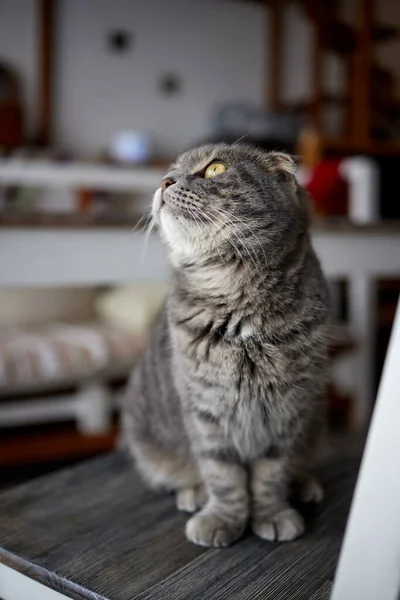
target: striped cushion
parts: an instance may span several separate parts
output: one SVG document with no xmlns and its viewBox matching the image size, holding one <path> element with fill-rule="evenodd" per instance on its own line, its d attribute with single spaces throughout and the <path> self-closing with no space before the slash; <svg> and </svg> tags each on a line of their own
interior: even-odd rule
<svg viewBox="0 0 400 600">
<path fill-rule="evenodd" d="M 17 328 L 8 328 L 0 330 L 0 388 L 59 381 L 67 379 L 72 380 L 91 375 L 99 371 L 122 365 L 129 365 L 143 345 L 144 337 L 102 324 L 73 324 L 57 323 L 37 329 Z"/>
</svg>

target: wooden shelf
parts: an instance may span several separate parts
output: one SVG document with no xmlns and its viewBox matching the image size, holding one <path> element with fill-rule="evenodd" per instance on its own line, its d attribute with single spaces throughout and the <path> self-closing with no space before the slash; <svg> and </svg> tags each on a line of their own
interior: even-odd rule
<svg viewBox="0 0 400 600">
<path fill-rule="evenodd" d="M 81 215 L 78 213 L 63 213 L 51 212 L 45 213 L 41 212 L 15 211 L 0 212 L 0 228 L 41 228 L 48 229 L 57 228 L 68 229 L 99 228 L 103 227 L 110 228 L 127 228 L 134 229 L 144 227 L 145 219 L 141 219 L 142 215 L 136 216 L 132 214 L 116 213 L 108 212 L 101 215 Z"/>
<path fill-rule="evenodd" d="M 327 138 L 322 140 L 322 145 L 326 152 L 327 151 L 336 152 L 346 154 L 354 154 L 358 153 L 363 154 L 381 156 L 400 156 L 400 143 L 376 141 L 369 141 L 366 143 L 355 143 L 351 140 L 344 138 Z"/>
<path fill-rule="evenodd" d="M 162 178 L 165 173 L 164 169 L 152 167 L 130 167 L 112 166 L 104 164 L 88 163 L 59 163 L 52 161 L 44 161 L 28 159 L 0 159 L 0 185 L 30 186 L 49 187 L 53 186 L 75 188 L 81 187 L 102 190 L 135 192 L 153 192 L 160 184 Z"/>
<path fill-rule="evenodd" d="M 354 28 L 338 20 L 337 21 L 320 24 L 322 28 L 322 32 L 323 46 L 330 51 L 341 55 L 351 54 L 356 49 L 356 36 Z M 374 24 L 372 30 L 371 35 L 373 43 L 380 43 L 397 38 L 399 34 L 398 29 L 388 25 Z"/>
</svg>

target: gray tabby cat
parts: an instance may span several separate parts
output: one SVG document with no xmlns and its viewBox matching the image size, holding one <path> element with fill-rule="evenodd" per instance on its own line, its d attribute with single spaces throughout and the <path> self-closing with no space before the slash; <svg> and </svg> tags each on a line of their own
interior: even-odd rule
<svg viewBox="0 0 400 600">
<path fill-rule="evenodd" d="M 228 546 L 242 535 L 250 517 L 253 533 L 267 540 L 290 541 L 304 533 L 304 518 L 288 503 L 290 485 L 296 480 L 303 501 L 319 501 L 323 495 L 319 485 L 308 472 L 324 426 L 326 363 L 327 286 L 310 242 L 307 196 L 294 177 L 295 165 L 289 156 L 277 152 L 267 153 L 243 144 L 208 145 L 183 153 L 155 193 L 152 214 L 167 247 L 173 270 L 169 295 L 144 354 L 132 374 L 123 412 L 124 432 L 139 471 L 151 486 L 175 490 L 178 509 L 190 512 L 200 509 L 186 524 L 187 539 L 204 546 Z"/>
</svg>

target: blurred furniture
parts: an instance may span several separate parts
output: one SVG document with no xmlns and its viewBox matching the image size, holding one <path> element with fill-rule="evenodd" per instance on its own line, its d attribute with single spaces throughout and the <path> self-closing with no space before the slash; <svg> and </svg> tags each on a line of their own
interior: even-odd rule
<svg viewBox="0 0 400 600">
<path fill-rule="evenodd" d="M 141 231 L 131 232 L 137 221 L 117 220 L 96 222 L 80 217 L 39 217 L 31 219 L 13 215 L 9 221 L 5 214 L 0 220 L 3 229 L 0 238 L 0 286 L 16 286 L 97 285 L 136 281 L 165 281 L 169 275 L 165 251 L 157 236 L 149 236 L 145 257 L 143 251 L 143 236 Z M 349 319 L 351 334 L 358 344 L 354 353 L 353 388 L 356 401 L 355 423 L 366 424 L 371 413 L 374 395 L 375 282 L 378 278 L 400 278 L 400 225 L 396 222 L 362 226 L 357 226 L 345 220 L 315 222 L 312 233 L 314 244 L 327 276 L 333 279 L 346 279 L 349 290 Z M 149 196 L 159 184 L 162 176 L 162 170 L 141 168 L 131 169 L 86 165 L 53 164 L 24 161 L 0 161 L 0 183 L 48 186 L 94 186 L 98 188 L 147 191 Z"/>
<path fill-rule="evenodd" d="M 123 455 L 113 454 L 92 460 L 20 486 L 0 495 L 0 595 L 7 600 L 68 598 L 98 600 L 125 600 L 227 598 L 234 600 L 267 600 L 278 598 L 296 600 L 321 600 L 329 596 L 359 461 L 360 447 L 348 448 L 343 440 L 319 468 L 327 499 L 315 508 L 303 507 L 309 527 L 304 537 L 291 544 L 278 544 L 266 542 L 249 533 L 239 542 L 228 549 L 201 548 L 187 542 L 184 535 L 184 526 L 188 516 L 176 511 L 174 495 L 150 492 L 133 472 L 131 461 Z"/>
<path fill-rule="evenodd" d="M 342 3 L 338 0 L 323 1 L 319 0 L 258 0 L 269 9 L 269 62 L 269 79 L 267 103 L 271 110 L 292 111 L 305 115 L 319 137 L 319 143 L 313 146 L 315 154 L 310 156 L 310 145 L 302 146 L 299 153 L 306 156 L 307 164 L 315 164 L 320 152 L 346 155 L 355 153 L 400 155 L 400 140 L 393 136 L 393 123 L 400 120 L 400 100 L 396 94 L 396 75 L 378 63 L 374 55 L 376 45 L 398 38 L 400 33 L 397 24 L 384 24 L 377 22 L 375 13 L 377 4 L 376 0 L 355 0 L 355 21 L 349 25 L 342 17 Z M 313 33 L 312 72 L 312 87 L 309 101 L 289 105 L 282 99 L 283 41 L 283 14 L 286 4 L 299 4 L 311 24 Z M 328 53 L 339 58 L 345 74 L 345 89 L 339 94 L 326 93 L 323 84 L 325 68 L 324 60 Z M 334 137 L 326 132 L 326 115 L 331 110 L 341 114 L 341 132 Z"/>
<path fill-rule="evenodd" d="M 166 172 L 162 169 L 146 167 L 121 167 L 92 163 L 83 163 L 57 162 L 46 160 L 32 160 L 19 158 L 0 160 L 0 185 L 38 186 L 49 187 L 90 188 L 114 191 L 132 191 L 152 193 L 160 184 L 161 179 Z"/>
<path fill-rule="evenodd" d="M 126 222 L 117 226 L 86 226 L 70 224 L 64 227 L 55 221 L 52 226 L 38 227 L 14 223 L 13 227 L 6 226 L 2 229 L 0 237 L 0 286 L 17 286 L 97 285 L 136 281 L 167 281 L 168 268 L 165 250 L 157 236 L 150 236 L 143 259 L 143 234 L 139 231 L 132 233 L 133 223 Z M 348 282 L 350 330 L 357 344 L 353 357 L 353 388 L 356 401 L 355 421 L 359 424 L 367 424 L 371 412 L 374 395 L 374 377 L 375 287 L 378 278 L 400 278 L 400 225 L 385 223 L 369 226 L 354 226 L 345 221 L 315 223 L 312 232 L 314 244 L 328 278 L 344 279 Z"/>
<path fill-rule="evenodd" d="M 314 61 L 312 102 L 311 106 L 314 124 L 319 131 L 324 132 L 323 111 L 327 105 L 335 105 L 342 110 L 343 118 L 342 136 L 335 140 L 326 139 L 326 146 L 340 149 L 344 152 L 376 152 L 374 145 L 379 138 L 384 152 L 386 142 L 391 149 L 387 126 L 396 105 L 400 109 L 400 101 L 395 97 L 396 77 L 377 63 L 374 57 L 374 47 L 388 40 L 396 39 L 399 35 L 399 30 L 392 24 L 381 24 L 375 20 L 376 1 L 372 0 L 355 0 L 355 22 L 351 25 L 344 22 L 340 15 L 341 4 L 339 0 L 320 2 L 316 0 L 308 0 L 303 3 L 304 10 L 314 26 Z M 340 57 L 346 74 L 346 88 L 341 96 L 327 95 L 323 89 L 323 59 L 326 52 L 334 53 Z M 400 144 L 393 147 L 400 153 Z"/>
<path fill-rule="evenodd" d="M 136 334 L 98 323 L 83 323 L 71 324 L 55 323 L 40 327 L 11 327 L 0 329 L 0 468 L 40 462 L 48 463 L 89 455 L 94 451 L 110 450 L 115 442 L 114 414 L 118 407 L 118 394 L 109 390 L 108 383 L 126 378 L 145 340 Z M 37 434 L 31 429 L 35 426 L 58 423 L 71 425 L 47 429 L 42 427 Z"/>
<path fill-rule="evenodd" d="M 18 331 L 0 331 L 0 375 L 0 466 L 67 460 L 111 449 L 115 444 L 116 436 L 115 417 L 119 394 L 114 388 L 126 379 L 143 338 L 135 334 L 123 333 L 117 326 L 99 327 L 89 323 L 47 326 L 34 330 L 23 328 Z M 49 188 L 64 186 L 73 190 L 78 186 L 120 191 L 130 190 L 151 195 L 161 179 L 163 173 L 156 169 L 128 169 L 91 164 L 56 164 L 49 161 L 31 161 L 12 159 L 0 162 L 7 165 L 6 172 L 1 178 L 0 185 L 20 185 L 31 186 L 45 184 Z M 86 262 L 87 253 L 85 249 L 78 257 L 71 246 L 70 253 L 75 263 Z M 91 221 L 90 215 L 71 215 L 67 218 L 80 218 L 83 224 Z M 126 222 L 126 215 L 115 216 L 117 224 Z M 28 259 L 29 268 L 35 268 L 33 262 Z M 45 215 L 42 224 L 47 228 Z M 99 263 L 104 259 L 99 255 L 97 259 Z M 0 285 L 8 285 L 3 280 Z"/>
<path fill-rule="evenodd" d="M 120 285 L 112 290 L 91 291 L 92 304 L 90 312 L 79 306 L 79 295 L 82 303 L 87 295 L 83 289 L 69 288 L 78 299 L 75 305 L 76 315 L 81 310 L 81 320 L 58 322 L 57 312 L 68 319 L 68 309 L 73 308 L 64 287 L 60 291 L 66 299 L 64 307 L 57 307 L 56 299 L 52 317 L 41 323 L 45 312 L 39 313 L 36 325 L 27 319 L 26 324 L 19 322 L 26 316 L 20 311 L 31 307 L 31 320 L 40 299 L 48 309 L 58 289 L 41 290 L 36 288 L 36 302 L 25 287 L 20 293 L 27 299 L 25 304 L 15 288 L 10 295 L 3 291 L 0 301 L 22 303 L 9 313 L 9 324 L 0 326 L 0 467 L 37 463 L 39 459 L 48 464 L 78 457 L 80 444 L 82 457 L 86 455 L 100 443 L 99 451 L 111 448 L 110 441 L 115 442 L 115 425 L 118 412 L 120 394 L 137 356 L 143 347 L 150 327 L 164 300 L 166 285 Z M 92 443 L 88 443 L 88 437 L 92 438 Z"/>
</svg>

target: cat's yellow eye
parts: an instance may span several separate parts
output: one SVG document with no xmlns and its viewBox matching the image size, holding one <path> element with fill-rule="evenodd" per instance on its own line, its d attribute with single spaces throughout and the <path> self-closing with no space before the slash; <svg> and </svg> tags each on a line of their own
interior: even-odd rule
<svg viewBox="0 0 400 600">
<path fill-rule="evenodd" d="M 221 162 L 217 161 L 215 161 L 210 164 L 206 169 L 204 173 L 204 178 L 207 179 L 214 177 L 226 171 L 227 168 L 225 164 Z"/>
</svg>

